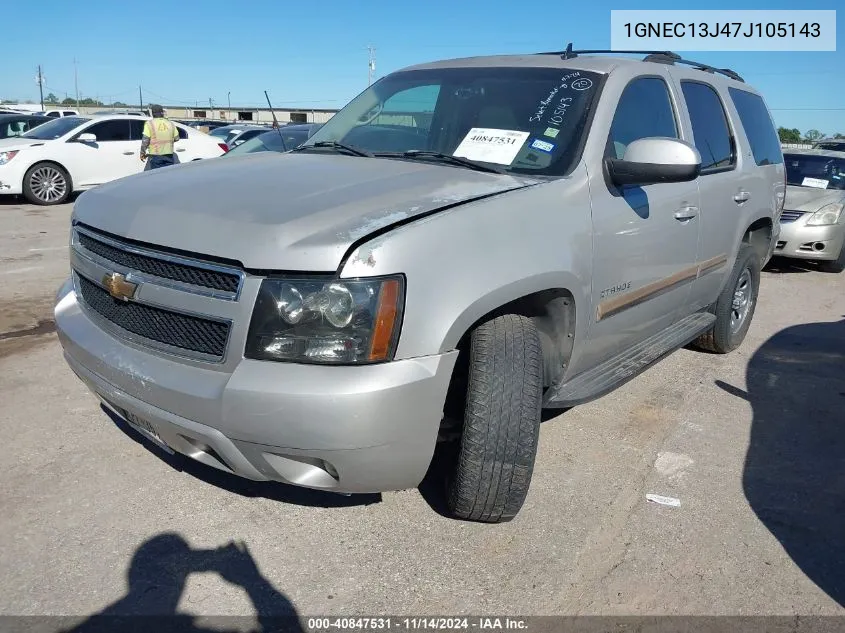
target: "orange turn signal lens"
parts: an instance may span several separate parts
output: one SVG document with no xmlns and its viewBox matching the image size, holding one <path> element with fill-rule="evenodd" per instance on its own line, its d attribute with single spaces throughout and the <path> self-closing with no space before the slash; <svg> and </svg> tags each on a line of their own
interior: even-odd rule
<svg viewBox="0 0 845 633">
<path fill-rule="evenodd" d="M 370 361 L 386 360 L 389 354 L 397 318 L 400 287 L 398 280 L 385 280 L 382 285 L 376 315 L 369 357 Z"/>
</svg>

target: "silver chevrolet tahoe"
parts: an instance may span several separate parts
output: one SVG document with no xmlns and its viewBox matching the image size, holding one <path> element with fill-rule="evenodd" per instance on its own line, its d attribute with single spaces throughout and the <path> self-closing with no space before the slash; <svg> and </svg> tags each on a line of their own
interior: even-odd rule
<svg viewBox="0 0 845 633">
<path fill-rule="evenodd" d="M 418 65 L 387 75 L 357 96 L 306 142 L 288 153 L 265 152 L 174 166 L 121 179 L 85 193 L 74 204 L 70 247 L 71 275 L 56 297 L 55 320 L 67 363 L 105 406 L 158 446 L 236 475 L 349 494 L 414 488 L 424 479 L 438 446 L 451 447 L 454 458 L 442 479 L 449 510 L 455 518 L 487 522 L 510 521 L 522 508 L 533 473 L 542 411 L 566 408 L 607 394 L 669 353 L 689 344 L 724 354 L 741 344 L 755 313 L 761 268 L 773 254 L 784 196 L 785 174 L 780 144 L 764 99 L 734 71 L 698 64 L 663 51 L 633 58 L 602 51 L 574 51 L 450 60 Z"/>
</svg>

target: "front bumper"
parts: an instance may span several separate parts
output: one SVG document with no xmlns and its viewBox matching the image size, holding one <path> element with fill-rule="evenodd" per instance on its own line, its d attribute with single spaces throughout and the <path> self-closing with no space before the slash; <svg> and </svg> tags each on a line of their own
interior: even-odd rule
<svg viewBox="0 0 845 633">
<path fill-rule="evenodd" d="M 805 214 L 796 220 L 789 222 L 780 222 L 780 232 L 773 255 L 778 256 L 811 260 L 835 260 L 841 251 L 845 240 L 845 224 L 841 222 L 835 225 L 821 226 L 807 226 L 806 222 L 811 214 Z"/>
<path fill-rule="evenodd" d="M 423 479 L 433 455 L 446 394 L 457 352 L 368 366 L 333 367 L 241 360 L 231 373 L 188 364 L 159 353 L 131 346 L 97 326 L 77 300 L 71 280 L 66 281 L 57 295 L 55 310 L 57 332 L 68 365 L 97 396 L 125 419 L 127 413 L 148 422 L 168 448 L 211 466 L 253 480 L 273 480 L 306 487 L 348 493 L 363 493 L 414 488 Z"/>
</svg>

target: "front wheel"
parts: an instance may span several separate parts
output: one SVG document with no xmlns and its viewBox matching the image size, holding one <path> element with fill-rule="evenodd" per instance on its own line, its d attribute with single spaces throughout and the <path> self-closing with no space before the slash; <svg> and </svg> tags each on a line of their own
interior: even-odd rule
<svg viewBox="0 0 845 633">
<path fill-rule="evenodd" d="M 703 349 L 722 354 L 730 352 L 740 346 L 747 333 L 754 315 L 759 291 L 760 277 L 760 258 L 753 246 L 744 242 L 740 248 L 734 267 L 714 307 L 716 321 L 713 327 L 695 341 L 695 345 Z"/>
<path fill-rule="evenodd" d="M 536 327 L 528 318 L 513 314 L 497 317 L 478 326 L 471 334 L 466 403 L 458 457 L 449 484 L 447 499 L 450 512 L 457 518 L 492 523 L 509 521 L 520 511 L 526 497 L 533 472 L 539 434 L 543 380 L 542 350 Z"/>
<path fill-rule="evenodd" d="M 31 203 L 44 206 L 62 204 L 67 200 L 71 192 L 71 181 L 67 172 L 61 167 L 52 163 L 38 163 L 30 168 L 25 174 L 23 182 L 23 189 L 24 197 Z"/>
</svg>

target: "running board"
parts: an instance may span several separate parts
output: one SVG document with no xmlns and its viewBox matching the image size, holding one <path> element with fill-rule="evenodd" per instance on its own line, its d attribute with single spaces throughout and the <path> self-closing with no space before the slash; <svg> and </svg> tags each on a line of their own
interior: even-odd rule
<svg viewBox="0 0 845 633">
<path fill-rule="evenodd" d="M 598 398 L 617 388 L 639 374 L 657 361 L 688 344 L 712 327 L 716 319 L 715 314 L 703 312 L 688 316 L 670 327 L 637 344 L 593 368 L 575 376 L 565 383 L 551 387 L 544 398 L 543 407 L 552 408 L 565 408 L 575 406 Z"/>
</svg>

